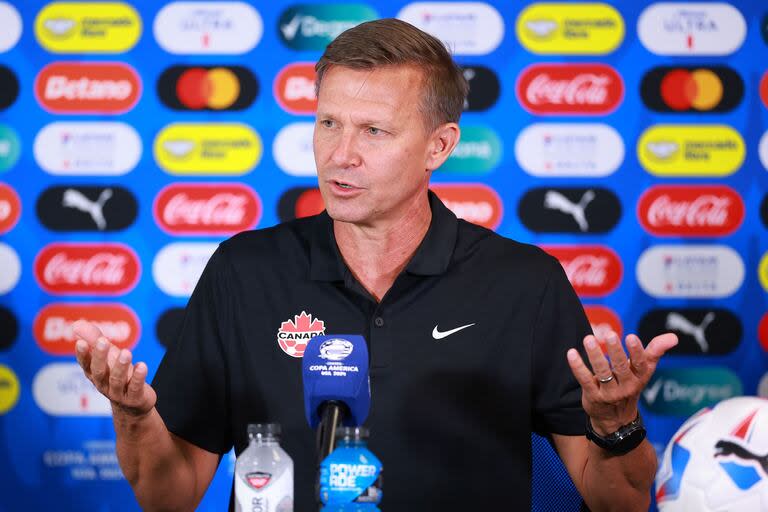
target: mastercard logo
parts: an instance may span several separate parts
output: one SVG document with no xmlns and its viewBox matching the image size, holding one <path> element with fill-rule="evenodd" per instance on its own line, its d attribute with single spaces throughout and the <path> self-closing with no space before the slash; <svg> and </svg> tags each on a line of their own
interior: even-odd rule
<svg viewBox="0 0 768 512">
<path fill-rule="evenodd" d="M 726 66 L 699 67 L 669 67 L 663 66 L 652 69 L 643 77 L 640 90 L 643 101 L 649 109 L 659 112 L 727 112 L 738 106 L 744 97 L 744 84 L 738 73 Z"/>
<path fill-rule="evenodd" d="M 157 86 L 158 96 L 165 105 L 174 110 L 207 110 L 211 111 L 242 110 L 250 106 L 256 98 L 258 93 L 258 83 L 256 78 L 250 70 L 241 66 L 174 66 L 167 69 L 160 75 Z"/>
</svg>

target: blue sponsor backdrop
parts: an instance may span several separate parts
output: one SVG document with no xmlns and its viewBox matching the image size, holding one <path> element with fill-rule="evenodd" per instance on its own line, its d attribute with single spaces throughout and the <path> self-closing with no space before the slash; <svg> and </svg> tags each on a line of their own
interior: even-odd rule
<svg viewBox="0 0 768 512">
<path fill-rule="evenodd" d="M 271 226 L 279 221 L 277 205 L 283 193 L 293 187 L 313 187 L 315 178 L 291 176 L 279 169 L 271 147 L 278 131 L 286 124 L 313 119 L 284 111 L 273 96 L 273 80 L 288 63 L 315 61 L 322 51 L 291 49 L 281 41 L 278 31 L 290 2 L 252 2 L 263 22 L 263 35 L 255 46 L 243 54 L 175 55 L 164 50 L 153 35 L 153 21 L 164 4 L 157 2 L 131 2 L 141 17 L 142 31 L 138 43 L 125 53 L 56 54 L 43 49 L 35 35 L 34 20 L 46 1 L 13 2 L 22 19 L 23 31 L 17 45 L 0 53 L 0 64 L 12 70 L 19 82 L 19 98 L 0 113 L 0 122 L 13 128 L 20 141 L 20 158 L 9 170 L 0 170 L 0 181 L 16 190 L 22 205 L 20 220 L 0 238 L 19 256 L 22 272 L 15 286 L 0 295 L 0 304 L 10 310 L 18 322 L 18 335 L 0 346 L 0 448 L 4 467 L 0 481 L 0 510 L 138 510 L 130 489 L 115 466 L 112 420 L 100 414 L 87 391 L 57 363 L 75 363 L 72 355 L 52 355 L 41 349 L 32 331 L 37 313 L 48 303 L 121 302 L 134 310 L 142 324 L 134 359 L 147 361 L 151 376 L 164 352 L 154 329 L 164 310 L 185 305 L 186 298 L 166 295 L 153 280 L 152 267 L 156 254 L 170 242 L 216 242 L 224 236 L 173 236 L 158 227 L 153 214 L 153 199 L 163 187 L 176 182 L 238 182 L 248 184 L 259 195 L 263 209 L 257 227 Z M 766 309 L 766 294 L 757 268 L 768 247 L 768 237 L 759 206 L 768 189 L 768 177 L 759 157 L 758 143 L 768 127 L 768 110 L 758 87 L 768 68 L 768 45 L 764 36 L 767 7 L 762 0 L 734 2 L 748 26 L 743 44 L 731 55 L 675 57 L 652 54 L 638 39 L 637 23 L 646 3 L 625 1 L 612 3 L 624 20 L 626 34 L 618 48 L 604 55 L 536 55 L 522 47 L 514 23 L 527 4 L 518 1 L 493 4 L 505 23 L 503 37 L 497 48 L 479 55 L 456 55 L 460 65 L 486 67 L 497 73 L 501 86 L 499 101 L 483 112 L 466 112 L 461 124 L 491 128 L 501 140 L 501 159 L 488 173 L 476 174 L 469 168 L 434 174 L 434 183 L 483 183 L 494 189 L 505 206 L 497 231 L 506 236 L 538 244 L 599 244 L 611 247 L 623 261 L 623 277 L 616 290 L 604 297 L 584 298 L 584 304 L 606 304 L 619 315 L 626 333 L 636 331 L 641 318 L 652 308 L 725 308 L 737 314 L 743 326 L 741 341 L 733 352 L 719 356 L 691 355 L 667 357 L 662 364 L 673 376 L 675 368 L 705 368 L 689 375 L 704 376 L 697 382 L 673 381 L 652 386 L 643 403 L 651 440 L 660 450 L 684 419 L 671 404 L 660 404 L 686 385 L 708 385 L 706 368 L 717 369 L 710 384 L 719 386 L 722 369 L 733 371 L 744 394 L 755 394 L 768 367 L 768 359 L 759 342 L 758 325 Z M 604 123 L 614 128 L 625 142 L 625 156 L 617 171 L 605 177 L 533 177 L 522 170 L 514 151 L 517 135 L 531 123 L 542 122 Z M 139 134 L 144 148 L 137 166 L 122 176 L 53 175 L 43 171 L 32 150 L 36 134 L 53 121 L 119 121 L 131 125 Z M 635 275 L 636 264 L 643 250 L 658 244 L 715 244 L 735 249 L 743 261 L 746 275 L 735 293 L 723 298 L 653 298 L 641 289 Z M 216 175 L 174 176 L 162 170 L 153 156 L 154 137 L 169 123 L 178 122 L 239 122 L 254 128 L 263 143 L 263 156 L 253 170 L 240 177 Z M 746 155 L 737 172 L 725 177 L 704 176 L 677 178 L 654 176 L 645 170 L 637 157 L 636 142 L 645 129 L 657 123 L 725 124 L 739 131 L 746 145 Z M 139 282 L 130 292 L 114 297 L 92 295 L 58 296 L 44 292 L 35 277 L 34 258 L 46 244 L 65 241 L 122 242 L 136 251 L 142 268 Z M 656 184 L 727 185 L 742 195 L 746 214 L 736 232 L 721 238 L 659 238 L 646 233 L 636 216 L 636 206 L 643 191 Z M 624 99 L 615 111 L 603 116 L 538 116 L 523 109 L 516 94 L 516 82 L 522 70 L 533 63 L 605 63 L 616 69 L 624 83 Z M 72 60 L 122 62 L 134 67 L 144 85 L 137 105 L 126 113 L 57 115 L 42 108 L 33 91 L 39 70 L 52 62 Z M 726 65 L 735 70 L 744 82 L 744 97 L 734 110 L 724 113 L 656 113 L 645 106 L 640 95 L 641 78 L 654 66 Z M 536 234 L 527 229 L 518 215 L 518 202 L 533 187 L 608 187 L 621 200 L 621 216 L 616 226 L 606 233 Z M 162 104 L 155 88 L 161 73 L 175 65 L 235 65 L 247 67 L 256 77 L 260 87 L 254 103 L 240 111 L 175 111 Z M 139 199 L 137 220 L 125 230 L 57 232 L 44 228 L 36 213 L 36 201 L 49 186 L 123 186 Z M 199 510 L 221 510 L 228 499 L 234 458 L 225 458 Z M 365 4 L 368 9 L 327 8 L 324 15 L 345 17 L 348 12 L 395 17 L 407 3 L 378 1 Z M 66 405 L 73 395 L 81 408 L 53 415 L 49 401 Z M 52 380 L 36 379 L 45 367 L 58 375 Z M 9 280 L 12 268 L 0 268 Z M 681 404 L 686 415 L 691 404 Z M 456 9 L 474 9 L 470 3 Z"/>
</svg>

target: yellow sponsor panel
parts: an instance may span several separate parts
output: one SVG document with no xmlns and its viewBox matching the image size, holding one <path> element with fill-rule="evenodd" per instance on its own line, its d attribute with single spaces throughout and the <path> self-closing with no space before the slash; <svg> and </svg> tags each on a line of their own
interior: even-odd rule
<svg viewBox="0 0 768 512">
<path fill-rule="evenodd" d="M 517 18 L 516 29 L 518 39 L 525 48 L 534 53 L 541 54 L 602 55 L 614 51 L 623 41 L 625 34 L 624 20 L 616 9 L 605 3 L 535 3 L 524 9 Z"/>
<path fill-rule="evenodd" d="M 768 292 L 768 253 L 765 253 L 761 259 L 759 264 L 758 271 L 760 282 L 764 289 Z"/>
<path fill-rule="evenodd" d="M 734 129 L 725 125 L 657 125 L 649 128 L 639 137 L 637 148 L 638 158 L 643 166 L 649 173 L 659 176 L 704 177 L 721 177 L 731 175 L 739 169 L 745 159 L 745 144 L 740 134 Z"/>
<path fill-rule="evenodd" d="M 154 156 L 158 165 L 171 174 L 180 175 L 242 175 L 252 170 L 258 163 L 262 155 L 262 143 L 257 133 L 247 125 L 238 123 L 175 123 L 165 127 L 157 136 L 154 143 Z"/>
<path fill-rule="evenodd" d="M 54 2 L 44 7 L 38 14 L 35 20 L 35 34 L 41 46 L 52 53 L 120 53 L 130 50 L 138 41 L 142 31 L 141 18 L 134 8 L 127 4 L 119 2 L 98 3 L 72 2 Z"/>
<path fill-rule="evenodd" d="M 0 414 L 4 414 L 11 410 L 14 407 L 18 400 L 20 392 L 20 387 L 18 379 L 14 372 L 7 366 L 0 364 Z"/>
</svg>

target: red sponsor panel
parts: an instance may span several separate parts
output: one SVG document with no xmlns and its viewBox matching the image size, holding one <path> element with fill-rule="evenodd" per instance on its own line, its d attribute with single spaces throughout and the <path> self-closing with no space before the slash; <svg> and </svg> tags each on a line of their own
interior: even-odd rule
<svg viewBox="0 0 768 512">
<path fill-rule="evenodd" d="M 488 186 L 480 184 L 433 184 L 430 188 L 457 217 L 490 229 L 495 229 L 500 224 L 503 213 L 503 207 L 502 202 L 496 191 Z"/>
<path fill-rule="evenodd" d="M 621 321 L 617 314 L 610 308 L 600 305 L 585 305 L 584 309 L 592 328 L 593 332 L 598 340 L 605 340 L 610 332 L 613 331 L 621 338 L 623 337 L 623 326 Z"/>
<path fill-rule="evenodd" d="M 622 102 L 624 94 L 624 86 L 622 78 L 613 67 L 603 64 L 534 64 L 523 70 L 518 79 L 516 89 L 520 104 L 531 113 L 539 115 L 603 115 L 614 111 Z"/>
<path fill-rule="evenodd" d="M 20 217 L 21 209 L 21 203 L 20 199 L 13 188 L 3 183 L 0 183 L 0 234 L 10 231 L 15 225 Z"/>
<path fill-rule="evenodd" d="M 759 323 L 758 330 L 758 337 L 760 344 L 764 351 L 768 352 L 768 313 L 765 313 L 761 319 Z"/>
<path fill-rule="evenodd" d="M 289 64 L 280 71 L 274 80 L 273 89 L 274 96 L 279 105 L 288 112 L 299 115 L 311 115 L 316 112 L 317 102 L 315 91 L 316 74 L 313 63 L 303 62 Z"/>
<path fill-rule="evenodd" d="M 321 213 L 325 208 L 323 199 L 319 189 L 315 188 L 306 190 L 300 194 L 296 201 L 295 208 L 295 212 L 296 218 L 300 218 L 315 215 Z"/>
<path fill-rule="evenodd" d="M 56 355 L 74 356 L 76 339 L 71 325 L 80 318 L 95 324 L 112 343 L 119 348 L 131 349 L 135 346 L 140 334 L 140 324 L 136 315 L 131 309 L 124 305 L 116 303 L 54 303 L 46 306 L 38 313 L 34 321 L 33 328 L 34 337 L 41 349 L 49 354 Z"/>
<path fill-rule="evenodd" d="M 737 230 L 743 222 L 745 214 L 745 207 L 741 196 L 732 188 L 722 185 L 664 185 L 652 187 L 642 194 L 638 202 L 637 213 L 639 221 L 645 230 L 657 236 L 704 237 L 719 237 L 731 234 Z"/>
<path fill-rule="evenodd" d="M 764 105 L 768 108 L 768 70 L 763 76 L 760 83 L 760 95 Z"/>
<path fill-rule="evenodd" d="M 120 295 L 128 292 L 137 284 L 141 271 L 140 262 L 135 252 L 127 246 L 119 243 L 55 243 L 45 246 L 35 258 L 34 267 L 35 278 L 42 290 L 55 295 Z"/>
<path fill-rule="evenodd" d="M 34 88 L 37 101 L 42 107 L 50 112 L 60 114 L 114 114 L 127 112 L 135 106 L 141 94 L 141 82 L 139 76 L 133 68 L 123 63 L 111 62 L 54 62 L 44 67 L 37 76 Z"/>
<path fill-rule="evenodd" d="M 166 187 L 159 192 L 155 200 L 153 210 L 157 225 L 167 233 L 175 235 L 219 235 L 233 234 L 253 228 L 259 221 L 262 211 L 261 200 L 251 188 L 241 184 L 223 183 L 202 183 L 198 184 L 176 183 Z"/>
<path fill-rule="evenodd" d="M 622 280 L 623 268 L 621 261 L 617 254 L 608 247 L 597 245 L 565 245 L 563 246 L 542 246 L 542 249 L 559 260 L 577 294 L 583 297 L 600 297 L 612 293 L 618 286 Z"/>
</svg>

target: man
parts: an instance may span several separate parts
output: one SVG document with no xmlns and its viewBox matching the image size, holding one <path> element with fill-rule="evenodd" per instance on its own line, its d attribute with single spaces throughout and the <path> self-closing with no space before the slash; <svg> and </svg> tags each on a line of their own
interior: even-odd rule
<svg viewBox="0 0 768 512">
<path fill-rule="evenodd" d="M 370 346 L 372 405 L 369 421 L 372 450 L 382 459 L 387 474 L 383 510 L 479 510 L 483 505 L 511 511 L 530 508 L 530 432 L 534 430 L 550 436 L 577 487 L 592 510 L 646 510 L 657 458 L 636 421 L 638 396 L 664 352 L 676 343 L 674 335 L 657 336 L 645 349 L 634 335 L 626 338 L 629 360 L 615 334 L 607 339 L 607 361 L 558 262 L 535 247 L 514 242 L 458 219 L 427 189 L 431 172 L 445 162 L 460 138 L 458 122 L 468 87 L 442 43 L 408 24 L 392 19 L 365 23 L 338 36 L 317 64 L 318 109 L 314 137 L 315 160 L 326 213 L 234 237 L 218 246 L 190 299 L 181 333 L 164 358 L 152 386 L 145 383 L 147 365 L 131 363 L 131 352 L 112 347 L 93 325 L 78 323 L 77 358 L 89 378 L 112 402 L 119 461 L 141 505 L 148 510 L 192 510 L 203 496 L 221 457 L 234 443 L 237 453 L 245 448 L 247 423 L 275 421 L 283 424 L 283 444 L 296 465 L 296 511 L 313 509 L 314 435 L 302 417 L 301 360 L 276 342 L 276 333 L 292 321 L 321 322 L 327 333 L 364 333 Z M 594 375 L 575 348 L 581 339 Z M 585 436 L 586 412 L 594 433 L 590 442 Z M 630 441 L 610 438 L 617 431 Z"/>
</svg>

